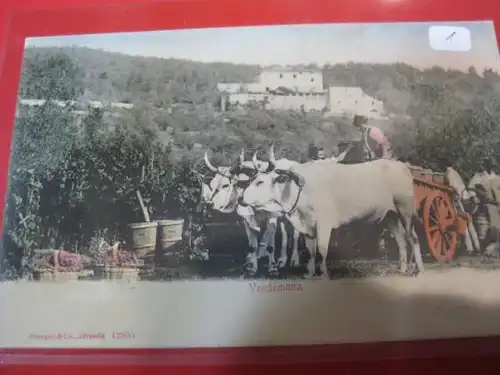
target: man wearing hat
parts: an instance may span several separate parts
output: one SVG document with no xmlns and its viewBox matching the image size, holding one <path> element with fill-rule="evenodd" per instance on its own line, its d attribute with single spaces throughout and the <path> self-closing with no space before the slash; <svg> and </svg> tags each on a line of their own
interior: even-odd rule
<svg viewBox="0 0 500 375">
<path fill-rule="evenodd" d="M 381 130 L 377 126 L 368 125 L 368 118 L 360 115 L 355 115 L 353 121 L 353 125 L 361 131 L 362 137 L 366 152 L 366 158 L 369 160 L 377 158 L 391 159 L 395 157 L 389 142 Z"/>
</svg>

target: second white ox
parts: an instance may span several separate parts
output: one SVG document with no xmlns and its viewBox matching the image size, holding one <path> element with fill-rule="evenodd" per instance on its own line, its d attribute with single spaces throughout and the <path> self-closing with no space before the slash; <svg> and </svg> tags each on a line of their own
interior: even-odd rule
<svg viewBox="0 0 500 375">
<path fill-rule="evenodd" d="M 308 266 L 308 277 L 319 273 L 324 277 L 329 277 L 326 263 L 331 234 L 335 237 L 335 230 L 360 220 L 370 224 L 379 224 L 385 220 L 398 245 L 401 272 L 405 273 L 408 267 L 407 252 L 409 246 L 414 254 L 418 270 L 421 274 L 424 270 L 420 246 L 414 224 L 417 219 L 414 198 L 413 178 L 410 171 L 403 163 L 392 160 L 376 160 L 360 164 L 346 165 L 334 162 L 318 161 L 295 165 L 285 169 L 271 168 L 257 176 L 244 191 L 241 204 L 250 206 L 256 211 L 284 214 L 296 229 L 312 241 L 317 240 L 317 247 L 310 243 L 308 247 L 310 254 Z M 321 261 L 317 263 L 317 250 L 321 256 Z"/>
<path fill-rule="evenodd" d="M 247 257 L 247 271 L 251 276 L 257 272 L 259 258 L 268 255 L 269 263 L 269 272 L 274 273 L 280 268 L 286 265 L 288 259 L 287 255 L 288 237 L 285 223 L 281 213 L 255 212 L 251 207 L 238 205 L 238 201 L 244 189 L 249 184 L 252 177 L 258 171 L 266 170 L 268 163 L 254 161 L 250 162 L 244 161 L 244 151 L 242 150 L 238 164 L 235 168 L 225 167 L 214 167 L 205 153 L 204 161 L 208 169 L 215 174 L 210 183 L 202 185 L 202 193 L 204 201 L 210 203 L 215 210 L 224 213 L 231 213 L 235 211 L 242 218 L 249 243 L 250 251 Z M 290 265 L 295 266 L 299 265 L 298 243 L 299 233 L 293 229 L 292 245 L 293 249 Z M 281 249 L 278 262 L 275 261 L 275 238 L 278 227 L 281 231 Z M 297 162 L 286 160 L 287 165 L 291 165 Z"/>
</svg>

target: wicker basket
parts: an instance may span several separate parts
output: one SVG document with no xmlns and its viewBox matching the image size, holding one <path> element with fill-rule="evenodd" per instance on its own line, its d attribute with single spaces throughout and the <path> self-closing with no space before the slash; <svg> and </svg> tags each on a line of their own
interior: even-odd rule
<svg viewBox="0 0 500 375">
<path fill-rule="evenodd" d="M 66 270 L 51 268 L 45 269 L 38 269 L 33 272 L 33 276 L 34 280 L 39 281 L 63 281 L 78 280 L 81 274 L 81 270 Z"/>
<path fill-rule="evenodd" d="M 123 280 L 131 282 L 140 280 L 139 279 L 140 266 L 134 265 L 120 266 L 114 265 L 96 265 L 94 268 L 94 274 L 95 278 L 99 279 L 110 280 Z"/>
</svg>

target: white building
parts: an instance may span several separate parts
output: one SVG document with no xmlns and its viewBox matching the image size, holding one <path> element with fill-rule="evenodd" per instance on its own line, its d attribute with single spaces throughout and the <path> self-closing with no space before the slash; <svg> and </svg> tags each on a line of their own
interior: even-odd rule
<svg viewBox="0 0 500 375">
<path fill-rule="evenodd" d="M 373 118 L 383 118 L 385 111 L 383 102 L 365 94 L 361 88 L 355 87 L 332 86 L 325 90 L 321 71 L 311 70 L 294 70 L 286 68 L 278 68 L 276 69 L 266 69 L 261 72 L 254 83 L 219 83 L 217 87 L 224 94 L 221 101 L 223 112 L 229 106 L 235 107 L 256 104 L 268 109 L 315 111 L 322 111 L 331 116 L 351 116 L 358 114 Z"/>
<path fill-rule="evenodd" d="M 294 70 L 283 68 L 278 69 L 264 70 L 259 74 L 259 83 L 263 84 L 271 91 L 277 90 L 281 87 L 285 87 L 297 92 L 306 93 L 324 93 L 323 80 L 323 76 L 321 71 L 311 70 Z"/>
<path fill-rule="evenodd" d="M 82 116 L 88 113 L 86 109 L 88 106 L 92 108 L 111 109 L 131 109 L 135 106 L 131 103 L 113 102 L 91 101 L 83 102 L 71 101 L 51 100 L 52 103 L 61 107 L 65 107 L 69 105 L 73 106 L 76 108 L 71 112 L 78 116 Z M 19 115 L 19 106 L 36 107 L 41 106 L 45 104 L 46 100 L 42 99 L 19 99 L 17 104 L 16 113 L 16 117 Z"/>
<path fill-rule="evenodd" d="M 82 103 L 74 101 L 70 101 L 52 100 L 52 104 L 53 103 L 61 107 L 64 107 L 68 105 L 72 105 L 89 106 L 93 108 L 103 108 L 107 107 L 125 109 L 130 109 L 134 107 L 134 105 L 130 103 L 114 102 L 110 102 L 108 103 L 100 101 L 89 101 L 86 103 L 84 102 Z M 20 99 L 18 104 L 31 107 L 36 106 L 42 106 L 47 101 L 43 99 Z"/>
<path fill-rule="evenodd" d="M 242 84 L 240 83 L 218 83 L 217 86 L 218 90 L 222 92 L 228 93 L 232 93 L 234 94 L 239 92 Z"/>
<path fill-rule="evenodd" d="M 383 102 L 368 95 L 359 87 L 330 86 L 328 89 L 328 115 L 339 116 L 346 116 L 350 117 L 356 114 L 365 116 L 369 118 L 385 118 L 385 108 Z"/>
<path fill-rule="evenodd" d="M 218 90 L 226 94 L 222 101 L 222 109 L 225 110 L 227 106 L 244 106 L 252 103 L 259 104 L 268 109 L 297 110 L 309 111 L 314 110 L 321 111 L 325 109 L 327 103 L 326 98 L 326 93 L 323 87 L 323 77 L 321 71 L 303 70 L 295 70 L 284 68 L 266 69 L 261 72 L 257 78 L 257 82 L 251 83 L 222 83 L 218 84 Z"/>
</svg>

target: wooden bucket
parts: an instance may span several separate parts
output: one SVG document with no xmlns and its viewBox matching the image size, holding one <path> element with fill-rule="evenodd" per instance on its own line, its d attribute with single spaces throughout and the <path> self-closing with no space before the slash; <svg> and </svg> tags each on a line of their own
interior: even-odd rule
<svg viewBox="0 0 500 375">
<path fill-rule="evenodd" d="M 159 250 L 161 254 L 165 254 L 167 252 L 175 245 L 182 241 L 183 237 L 183 228 L 184 222 L 183 218 L 178 220 L 158 220 L 158 240 Z"/>
<path fill-rule="evenodd" d="M 33 271 L 33 276 L 34 280 L 39 281 L 52 281 L 56 282 L 61 281 L 65 281 L 78 280 L 80 275 L 81 275 L 81 271 L 69 270 L 71 271 L 52 268 L 48 269 L 41 269 Z"/>
<path fill-rule="evenodd" d="M 137 258 L 142 259 L 150 257 L 154 257 L 156 248 L 157 230 L 158 223 L 155 221 L 152 222 L 134 223 L 128 225 L 129 231 L 129 237 L 127 242 L 132 249 L 136 254 Z"/>
<path fill-rule="evenodd" d="M 139 277 L 140 267 L 136 266 L 126 266 L 104 265 L 96 265 L 94 268 L 94 274 L 95 278 L 99 279 L 110 280 L 122 280 L 131 282 L 138 281 Z"/>
</svg>

